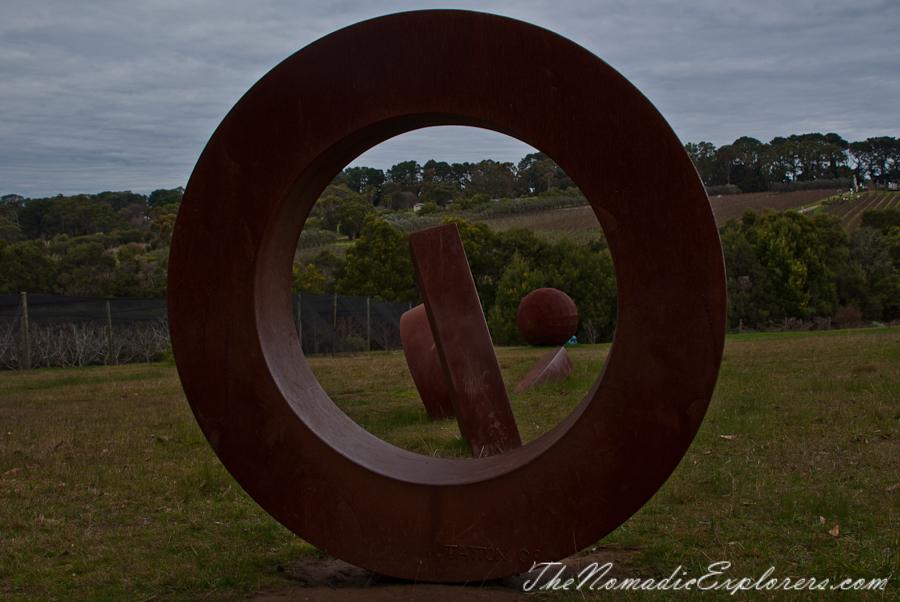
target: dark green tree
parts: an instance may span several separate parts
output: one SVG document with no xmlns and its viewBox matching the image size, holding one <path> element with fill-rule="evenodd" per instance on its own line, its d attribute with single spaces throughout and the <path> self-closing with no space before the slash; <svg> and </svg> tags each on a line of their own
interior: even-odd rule
<svg viewBox="0 0 900 602">
<path fill-rule="evenodd" d="M 116 260 L 111 254 L 107 253 L 102 244 L 94 242 L 80 244 L 70 247 L 66 255 L 60 262 L 59 276 L 57 278 L 57 288 L 60 294 L 72 296 L 105 296 L 110 294 L 115 282 Z"/>
<path fill-rule="evenodd" d="M 617 292 L 614 268 L 610 253 L 599 244 L 589 245 L 578 245 L 567 239 L 563 239 L 548 247 L 541 255 L 538 264 L 547 277 L 547 286 L 563 291 L 572 299 L 576 306 L 579 316 L 579 327 L 577 335 L 580 341 L 587 342 L 612 341 L 617 313 Z"/>
<path fill-rule="evenodd" d="M 728 279 L 729 297 L 729 325 L 735 329 L 740 321 L 751 327 L 769 320 L 790 317 L 807 318 L 813 315 L 830 316 L 839 300 L 834 267 L 846 261 L 846 238 L 842 231 L 834 229 L 834 221 L 828 218 L 815 221 L 795 212 L 757 214 L 749 209 L 743 216 L 741 225 L 732 219 L 722 228 L 721 235 Z M 852 274 L 844 273 L 848 286 L 852 284 Z"/>
<path fill-rule="evenodd" d="M 900 140 L 888 136 L 883 137 L 872 137 L 864 141 L 854 142 L 849 145 L 849 152 L 855 161 L 857 176 L 862 179 L 870 179 L 874 181 L 879 181 L 891 178 L 895 180 L 900 178 Z"/>
<path fill-rule="evenodd" d="M 9 243 L 17 242 L 22 235 L 21 230 L 18 225 L 18 212 L 21 208 L 21 202 L 25 200 L 15 195 L 6 195 L 0 202 L 0 239 L 4 240 Z"/>
<path fill-rule="evenodd" d="M 423 191 L 420 197 L 420 201 L 424 203 L 433 203 L 443 208 L 453 199 L 457 192 L 449 183 L 439 180 L 433 180 L 423 185 Z"/>
<path fill-rule="evenodd" d="M 453 185 L 455 181 L 451 165 L 446 162 L 438 162 L 432 159 L 422 165 L 422 179 L 426 182 L 442 182 L 448 184 Z"/>
<path fill-rule="evenodd" d="M 109 232 L 114 228 L 120 225 L 118 217 L 112 207 L 103 203 L 99 203 L 84 195 L 60 199 L 55 202 L 51 213 L 58 221 L 58 232 L 68 234 L 72 236 L 90 235 L 100 232 Z"/>
<path fill-rule="evenodd" d="M 813 221 L 804 215 L 790 211 L 779 214 L 765 212 L 756 223 L 758 235 L 754 246 L 757 256 L 768 274 L 778 299 L 787 316 L 803 318 L 812 315 L 830 315 L 834 309 L 834 304 L 837 299 L 833 276 L 822 258 L 824 252 Z"/>
<path fill-rule="evenodd" d="M 767 190 L 770 185 L 768 166 L 770 159 L 770 151 L 769 147 L 757 139 L 748 137 L 738 138 L 731 146 L 735 166 L 734 183 L 744 192 L 754 192 Z"/>
<path fill-rule="evenodd" d="M 370 215 L 366 217 L 365 224 L 357 241 L 347 252 L 347 263 L 339 275 L 335 270 L 335 293 L 343 295 L 367 296 L 381 300 L 395 302 L 420 302 L 413 270 L 408 251 L 408 235 L 401 233 L 383 219 L 376 218 Z"/>
<path fill-rule="evenodd" d="M 861 218 L 860 227 L 865 228 L 870 228 L 878 230 L 884 235 L 888 235 L 891 230 L 895 227 L 900 227 L 900 212 L 895 209 L 879 210 L 870 209 L 863 212 Z"/>
<path fill-rule="evenodd" d="M 515 254 L 504 272 L 502 277 L 496 286 L 496 291 L 493 304 L 486 313 L 486 320 L 494 343 L 501 345 L 520 345 L 525 343 L 518 330 L 515 321 L 518 307 L 524 297 L 534 290 L 546 286 L 547 280 L 546 276 L 518 254 Z"/>
<path fill-rule="evenodd" d="M 853 266 L 861 272 L 865 283 L 865 293 L 858 301 L 857 307 L 862 311 L 864 320 L 894 319 L 897 315 L 900 298 L 897 294 L 900 286 L 900 276 L 891 254 L 891 240 L 879 230 L 863 227 L 856 230 L 852 235 L 849 255 Z"/>
<path fill-rule="evenodd" d="M 92 198 L 98 202 L 109 205 L 114 211 L 118 211 L 132 205 L 146 206 L 148 200 L 147 196 L 129 191 L 117 192 L 105 191 L 92 196 Z"/>
<path fill-rule="evenodd" d="M 450 182 L 458 189 L 462 190 L 466 188 L 470 180 L 472 164 L 466 162 L 461 163 L 455 163 L 451 164 L 451 178 Z"/>
<path fill-rule="evenodd" d="M 336 231 L 338 226 L 337 212 L 343 202 L 341 198 L 335 195 L 331 195 L 320 199 L 316 202 L 313 212 L 316 218 L 319 220 L 318 225 L 323 229 Z"/>
<path fill-rule="evenodd" d="M 46 254 L 46 247 L 43 243 L 36 241 L 21 242 L 10 245 L 4 240 L 0 240 L 0 294 L 16 294 L 23 292 L 50 294 L 55 293 L 54 286 L 58 271 L 56 265 Z"/>
<path fill-rule="evenodd" d="M 361 195 L 356 195 L 343 201 L 334 213 L 335 220 L 341 234 L 346 234 L 350 241 L 354 241 L 364 226 L 366 217 L 374 212 L 374 208 L 368 200 Z"/>
<path fill-rule="evenodd" d="M 685 149 L 692 160 L 703 182 L 708 186 L 714 185 L 714 176 L 716 156 L 716 147 L 711 143 L 703 141 L 699 143 L 689 143 L 685 145 Z"/>
<path fill-rule="evenodd" d="M 184 193 L 184 187 L 178 187 L 173 189 L 159 189 L 152 191 L 146 203 L 151 207 L 162 206 L 180 203 Z"/>
<path fill-rule="evenodd" d="M 24 238 L 29 239 L 34 239 L 43 238 L 49 235 L 48 228 L 50 219 L 49 215 L 54 203 L 54 199 L 50 198 L 40 198 L 38 199 L 29 199 L 25 201 L 23 206 L 18 212 L 18 222 Z"/>
<path fill-rule="evenodd" d="M 414 160 L 410 160 L 393 165 L 387 172 L 386 176 L 388 180 L 399 185 L 400 191 L 407 192 L 412 192 L 418 195 L 420 190 L 422 170 L 418 163 Z"/>
<path fill-rule="evenodd" d="M 383 171 L 375 168 L 361 166 L 359 167 L 347 167 L 332 183 L 333 185 L 338 184 L 344 184 L 352 191 L 365 196 L 374 205 L 379 204 L 381 197 L 381 189 L 385 181 L 385 175 Z"/>
<path fill-rule="evenodd" d="M 452 217 L 442 219 L 442 224 L 456 223 L 464 249 L 483 307 L 489 307 L 493 300 L 499 273 L 502 269 L 495 269 L 493 255 L 495 247 L 496 236 L 486 224 L 470 222 L 461 218 Z"/>
</svg>

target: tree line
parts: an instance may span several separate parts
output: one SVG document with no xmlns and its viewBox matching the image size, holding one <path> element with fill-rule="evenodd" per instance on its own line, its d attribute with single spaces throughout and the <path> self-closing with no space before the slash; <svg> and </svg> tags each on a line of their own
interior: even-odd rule
<svg viewBox="0 0 900 602">
<path fill-rule="evenodd" d="M 845 326 L 858 321 L 888 321 L 900 318 L 900 213 L 893 209 L 884 211 L 868 210 L 863 213 L 861 226 L 850 235 L 843 229 L 839 218 L 819 213 L 812 218 L 794 211 L 757 213 L 747 210 L 740 221 L 731 219 L 720 229 L 728 279 L 729 325 L 734 330 L 741 324 L 752 327 L 769 321 L 796 318 L 834 317 Z"/>
<path fill-rule="evenodd" d="M 173 189 L 158 189 L 146 195 L 125 191 L 29 199 L 13 193 L 0 197 L 0 295 L 23 291 L 79 296 L 164 296 L 170 241 L 184 189 L 180 187 Z M 500 196 L 521 197 L 558 194 L 579 195 L 570 178 L 543 153 L 531 153 L 516 164 L 486 160 L 476 163 L 449 163 L 430 160 L 422 167 L 415 161 L 400 162 L 386 171 L 367 167 L 350 167 L 341 172 L 322 194 L 301 238 L 301 246 L 332 242 L 339 233 L 354 241 L 368 217 L 377 211 L 408 212 L 421 202 L 426 207 L 420 214 L 439 213 L 452 202 L 457 209 L 475 206 Z"/>
<path fill-rule="evenodd" d="M 866 180 L 880 185 L 900 181 L 900 139 L 886 136 L 868 138 L 864 141 L 848 142 L 836 134 L 811 133 L 786 137 L 776 137 L 766 144 L 752 137 L 742 137 L 729 144 L 717 148 L 710 142 L 688 143 L 685 147 L 707 187 L 732 187 L 732 192 L 753 192 L 796 189 L 804 183 L 841 182 L 847 186 L 855 178 L 860 185 Z"/>
<path fill-rule="evenodd" d="M 575 187 L 575 183 L 554 161 L 541 152 L 527 154 L 517 164 L 487 159 L 476 163 L 450 163 L 431 160 L 422 165 L 413 160 L 398 163 L 386 171 L 368 167 L 349 167 L 336 177 L 332 184 L 364 196 L 374 205 L 394 210 L 409 210 L 418 202 L 443 207 L 452 202 L 465 202 L 479 196 L 492 199 L 534 196 Z"/>
<path fill-rule="evenodd" d="M 0 198 L 0 294 L 26 292 L 80 296 L 139 297 L 165 295 L 170 241 L 183 191 L 181 187 L 174 189 L 159 189 L 146 196 L 128 191 L 29 199 L 16 195 L 7 195 Z"/>
<path fill-rule="evenodd" d="M 768 143 L 746 136 L 718 148 L 710 142 L 688 143 L 684 146 L 707 187 L 730 187 L 732 192 L 755 192 L 771 190 L 791 190 L 818 183 L 823 188 L 837 182 L 849 186 L 855 177 L 858 186 L 868 181 L 877 185 L 900 181 L 900 140 L 891 136 L 870 137 L 863 141 L 848 142 L 836 133 L 811 133 L 774 138 Z M 469 202 L 474 198 L 494 199 L 553 194 L 578 186 L 547 154 L 539 152 L 526 155 L 517 163 L 486 160 L 476 163 L 449 163 L 430 160 L 423 165 L 411 160 L 399 163 L 385 171 L 368 167 L 352 167 L 346 169 L 332 182 L 368 199 L 372 205 L 398 210 L 409 210 L 416 202 L 444 208 L 450 202 Z"/>
<path fill-rule="evenodd" d="M 444 216 L 459 223 L 485 312 L 499 343 L 517 342 L 513 326 L 516 291 L 550 285 L 570 293 L 582 312 L 582 340 L 609 340 L 616 316 L 613 266 L 603 241 L 585 247 L 566 242 L 552 244 L 525 229 L 494 233 L 477 221 L 480 209 L 504 206 L 489 200 L 543 197 L 540 201 L 509 200 L 507 204 L 541 202 L 581 194 L 564 171 L 543 153 L 531 153 L 516 164 L 487 160 L 476 163 L 401 162 L 386 171 L 365 167 L 348 167 L 325 189 L 301 237 L 301 247 L 332 241 L 340 234 L 356 241 L 344 259 L 327 250 L 307 256 L 299 249 L 292 282 L 295 291 L 366 295 L 390 301 L 419 302 L 403 231 L 413 208 L 437 221 Z M 8 194 L 0 199 L 0 294 L 27 292 L 84 296 L 164 296 L 169 247 L 183 188 L 154 190 L 149 196 L 125 191 L 30 199 Z M 886 225 L 868 213 L 861 229 L 849 236 L 835 218 L 788 213 L 759 215 L 748 211 L 740 222 L 730 221 L 721 231 L 729 278 L 729 319 L 731 328 L 791 317 L 829 316 L 850 306 L 866 321 L 898 318 L 898 224 Z M 718 150 L 708 143 L 685 145 L 705 181 L 749 189 L 789 182 L 822 182 L 849 175 L 871 180 L 898 177 L 897 140 L 885 136 L 860 143 L 846 143 L 834 134 L 810 134 L 774 140 L 767 145 L 746 137 Z M 459 220 L 459 210 L 467 208 L 470 221 Z"/>
</svg>

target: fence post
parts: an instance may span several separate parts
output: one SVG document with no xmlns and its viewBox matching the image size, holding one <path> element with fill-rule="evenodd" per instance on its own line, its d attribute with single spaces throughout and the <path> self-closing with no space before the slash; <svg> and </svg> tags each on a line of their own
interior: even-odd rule
<svg viewBox="0 0 900 602">
<path fill-rule="evenodd" d="M 108 332 L 108 342 L 107 365 L 117 365 L 117 359 L 113 355 L 113 334 L 110 303 L 108 298 L 105 303 L 106 307 L 106 312 Z"/>
<path fill-rule="evenodd" d="M 742 320 L 743 319 L 739 320 L 739 334 L 742 334 Z"/>
<path fill-rule="evenodd" d="M 366 306 L 366 341 L 367 346 L 366 347 L 367 351 L 371 351 L 370 338 L 370 302 L 371 298 L 367 297 Z"/>
<path fill-rule="evenodd" d="M 336 340 L 337 334 L 336 330 L 337 310 L 337 295 L 335 292 L 334 296 L 333 315 L 333 336 L 332 357 L 336 356 L 335 355 L 336 349 Z"/>
<path fill-rule="evenodd" d="M 20 362 L 20 370 L 30 370 L 31 366 L 31 356 L 30 351 L 29 328 L 27 301 L 27 292 L 21 292 L 22 315 L 23 349 L 23 353 Z"/>
</svg>

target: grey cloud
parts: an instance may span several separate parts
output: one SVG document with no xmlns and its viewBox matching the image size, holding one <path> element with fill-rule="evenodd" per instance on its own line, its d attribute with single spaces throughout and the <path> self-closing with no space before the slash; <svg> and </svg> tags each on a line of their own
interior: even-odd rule
<svg viewBox="0 0 900 602">
<path fill-rule="evenodd" d="M 29 196 L 125 189 L 143 191 L 185 184 L 196 159 L 214 129 L 240 96 L 271 68 L 298 49 L 336 29 L 386 13 L 441 6 L 436 1 L 415 2 L 406 0 L 318 2 L 275 0 L 244 2 L 149 0 L 140 3 L 38 0 L 4 5 L 0 27 L 0 194 L 12 192 Z M 814 131 L 834 131 L 853 141 L 876 135 L 900 136 L 900 112 L 895 108 L 900 86 L 900 55 L 895 27 L 900 21 L 900 2 L 863 0 L 852 3 L 813 1 L 722 2 L 713 0 L 588 2 L 584 0 L 484 0 L 459 2 L 458 8 L 483 10 L 535 23 L 580 43 L 625 75 L 656 105 L 684 141 L 708 140 L 720 146 L 744 135 L 767 141 L 775 136 Z M 514 140 L 475 130 L 438 128 L 411 133 L 372 149 L 356 161 L 384 169 L 401 160 L 477 161 L 484 158 L 515 161 L 532 149 Z"/>
</svg>

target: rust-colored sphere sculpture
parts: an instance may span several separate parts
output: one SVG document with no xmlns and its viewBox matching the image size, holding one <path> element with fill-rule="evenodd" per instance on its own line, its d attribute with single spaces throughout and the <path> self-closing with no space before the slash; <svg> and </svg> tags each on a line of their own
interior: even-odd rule
<svg viewBox="0 0 900 602">
<path fill-rule="evenodd" d="M 652 104 L 620 74 L 584 48 L 539 26 L 477 12 L 437 10 L 395 14 L 350 26 L 316 41 L 280 63 L 249 90 L 223 120 L 204 149 L 189 180 L 174 229 L 168 276 L 168 310 L 173 348 L 182 385 L 196 419 L 215 453 L 244 490 L 278 521 L 311 544 L 340 559 L 388 576 L 432 582 L 484 581 L 531 569 L 533 563 L 568 557 L 612 532 L 652 497 L 678 465 L 700 426 L 714 390 L 722 355 L 726 321 L 725 270 L 718 232 L 704 186 L 677 136 Z M 513 136 L 548 154 L 577 182 L 602 226 L 616 270 L 618 313 L 615 339 L 596 382 L 566 419 L 536 440 L 506 452 L 479 459 L 458 460 L 429 457 L 395 447 L 360 428 L 335 405 L 317 381 L 301 350 L 290 305 L 290 274 L 299 235 L 321 192 L 348 163 L 371 147 L 404 132 L 440 124 L 482 127 Z"/>
<path fill-rule="evenodd" d="M 528 344 L 534 346 L 557 346 L 565 344 L 576 333 L 578 326 L 578 313 L 575 304 L 567 294 L 555 288 L 541 288 L 531 292 L 521 301 L 517 311 L 516 324 L 520 333 Z"/>
</svg>

